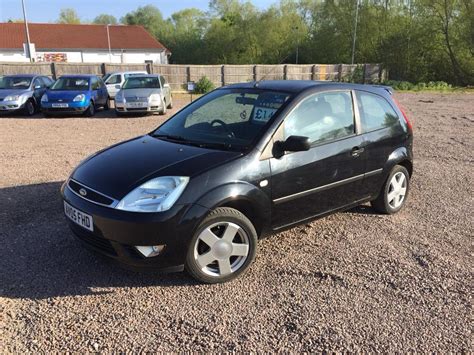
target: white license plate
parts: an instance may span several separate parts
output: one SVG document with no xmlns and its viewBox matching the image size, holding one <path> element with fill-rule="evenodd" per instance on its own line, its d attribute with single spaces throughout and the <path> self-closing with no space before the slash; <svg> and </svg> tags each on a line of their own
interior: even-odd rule
<svg viewBox="0 0 474 355">
<path fill-rule="evenodd" d="M 143 108 L 147 107 L 147 103 L 143 102 L 130 102 L 132 103 L 127 103 L 127 107 L 132 108 Z"/>
<path fill-rule="evenodd" d="M 93 231 L 93 220 L 92 216 L 80 211 L 68 204 L 68 203 L 64 202 L 64 211 L 66 216 L 74 222 L 79 225 L 91 231 Z"/>
<path fill-rule="evenodd" d="M 59 108 L 65 108 L 69 107 L 67 103 L 54 103 L 53 102 L 52 107 Z"/>
</svg>

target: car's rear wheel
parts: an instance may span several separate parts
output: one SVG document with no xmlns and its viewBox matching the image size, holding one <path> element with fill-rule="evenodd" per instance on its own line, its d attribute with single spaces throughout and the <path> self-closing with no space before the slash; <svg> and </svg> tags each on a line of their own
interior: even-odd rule
<svg viewBox="0 0 474 355">
<path fill-rule="evenodd" d="M 90 104 L 88 108 L 85 112 L 85 116 L 89 117 L 93 117 L 95 114 L 95 105 L 93 101 L 91 99 Z"/>
<path fill-rule="evenodd" d="M 379 196 L 371 202 L 372 205 L 378 212 L 386 214 L 393 214 L 401 210 L 407 201 L 410 185 L 410 176 L 406 168 L 400 165 L 396 165 L 392 170 L 384 184 Z"/>
<path fill-rule="evenodd" d="M 172 109 L 173 107 L 173 101 L 172 97 L 170 97 L 170 101 L 167 107 L 168 109 Z"/>
<path fill-rule="evenodd" d="M 29 99 L 25 104 L 24 109 L 24 113 L 29 116 L 33 116 L 34 115 L 36 111 L 36 107 L 34 101 L 31 99 Z"/>
<path fill-rule="evenodd" d="M 191 241 L 188 251 L 185 265 L 186 269 L 190 275 L 201 282 L 210 283 L 219 283 L 229 281 L 237 277 L 247 270 L 255 257 L 257 245 L 257 235 L 254 227 L 250 221 L 240 212 L 231 208 L 217 208 L 210 213 L 204 220 L 197 229 Z"/>
</svg>

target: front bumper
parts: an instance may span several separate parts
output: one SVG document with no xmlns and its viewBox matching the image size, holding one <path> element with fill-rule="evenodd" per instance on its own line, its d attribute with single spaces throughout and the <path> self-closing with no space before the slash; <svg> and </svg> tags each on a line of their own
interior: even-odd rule
<svg viewBox="0 0 474 355">
<path fill-rule="evenodd" d="M 19 101 L 0 101 L 0 112 L 12 112 L 23 109 L 25 104 L 25 102 L 22 102 L 18 100 Z"/>
<path fill-rule="evenodd" d="M 183 270 L 186 255 L 191 238 L 200 221 L 207 215 L 208 209 L 198 205 L 178 205 L 166 212 L 154 213 L 139 213 L 122 211 L 100 205 L 87 201 L 73 193 L 65 183 L 61 189 L 62 197 L 67 203 L 81 211 L 93 216 L 93 233 L 86 229 L 76 224 L 66 217 L 71 229 L 81 242 L 88 248 L 118 262 L 129 269 L 144 271 L 178 271 Z M 134 246 L 150 246 L 153 245 L 167 245 L 158 256 L 147 258 L 137 251 Z"/>
<path fill-rule="evenodd" d="M 161 112 L 163 109 L 163 101 L 155 102 L 150 102 L 146 103 L 146 106 L 142 107 L 130 107 L 127 103 L 115 101 L 115 108 L 117 112 L 124 113 L 150 113 Z"/>
<path fill-rule="evenodd" d="M 88 101 L 83 101 L 81 102 L 65 102 L 60 104 L 67 104 L 69 107 L 52 107 L 57 102 L 41 102 L 41 111 L 44 113 L 55 114 L 53 113 L 78 114 L 82 114 L 88 109 L 90 102 Z"/>
</svg>

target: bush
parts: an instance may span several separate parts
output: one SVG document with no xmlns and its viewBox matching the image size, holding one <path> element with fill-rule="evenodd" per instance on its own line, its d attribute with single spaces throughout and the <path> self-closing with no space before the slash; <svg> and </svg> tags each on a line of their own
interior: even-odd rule
<svg viewBox="0 0 474 355">
<path fill-rule="evenodd" d="M 204 76 L 196 83 L 194 92 L 198 94 L 205 94 L 215 89 L 215 85 L 205 76 Z"/>
<path fill-rule="evenodd" d="M 405 81 L 388 80 L 383 84 L 390 86 L 395 90 L 408 91 L 436 90 L 440 91 L 453 89 L 451 85 L 445 82 L 441 81 L 437 81 L 435 82 L 431 81 L 427 83 L 422 82 L 415 84 Z"/>
</svg>

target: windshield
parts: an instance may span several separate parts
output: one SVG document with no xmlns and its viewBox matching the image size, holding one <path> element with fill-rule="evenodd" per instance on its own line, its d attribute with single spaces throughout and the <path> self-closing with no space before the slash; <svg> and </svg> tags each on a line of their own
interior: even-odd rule
<svg viewBox="0 0 474 355">
<path fill-rule="evenodd" d="M 105 74 L 102 79 L 105 83 L 106 82 L 108 78 L 113 74 L 111 73 L 107 73 L 109 74 Z"/>
<path fill-rule="evenodd" d="M 15 89 L 24 90 L 29 88 L 31 83 L 32 79 L 31 77 L 19 77 L 3 76 L 5 77 L 0 77 L 0 89 Z"/>
<path fill-rule="evenodd" d="M 289 100 L 289 94 L 251 89 L 222 89 L 213 92 L 186 107 L 158 128 L 152 135 L 159 138 L 171 140 L 213 148 L 229 149 L 242 151 L 248 149 L 262 134 L 277 110 Z"/>
<path fill-rule="evenodd" d="M 63 77 L 61 78 L 60 78 L 55 82 L 51 88 L 51 90 L 75 90 L 79 91 L 84 90 L 88 90 L 89 88 L 89 79 L 87 78 L 75 77 Z"/>
<path fill-rule="evenodd" d="M 152 88 L 160 88 L 159 79 L 158 77 L 138 77 L 130 76 L 125 82 L 123 86 L 123 89 L 131 89 Z"/>
</svg>

